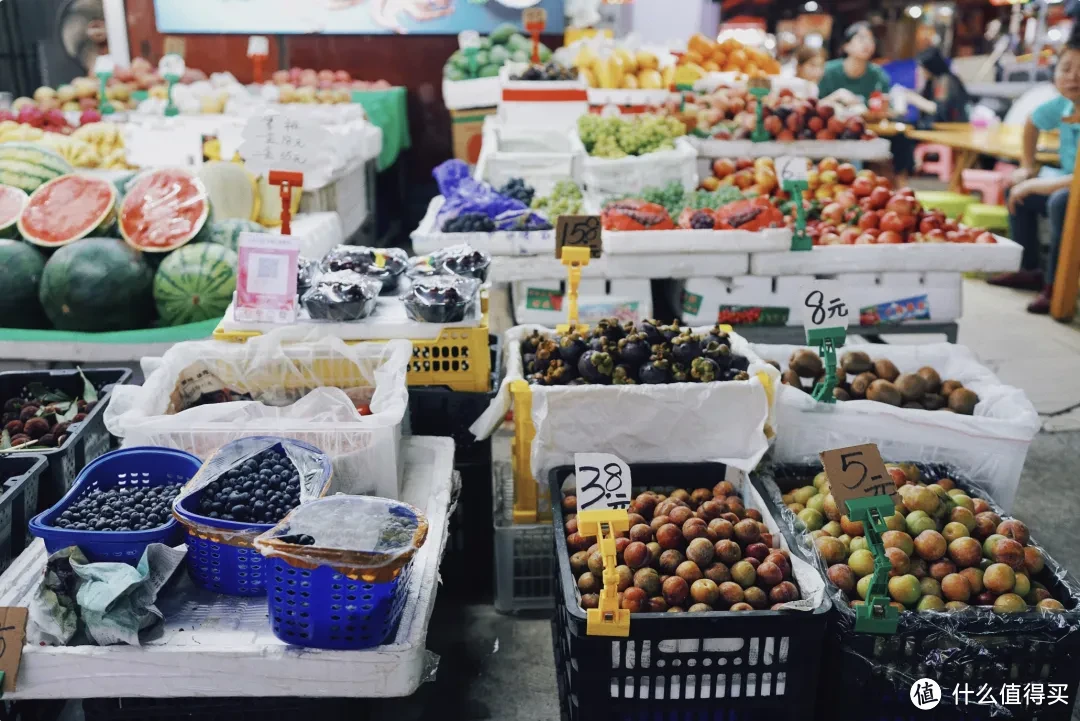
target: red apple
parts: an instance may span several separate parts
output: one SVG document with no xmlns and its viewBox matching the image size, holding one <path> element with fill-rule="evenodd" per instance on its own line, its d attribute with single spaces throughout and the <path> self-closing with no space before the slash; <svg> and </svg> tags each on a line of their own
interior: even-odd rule
<svg viewBox="0 0 1080 721">
<path fill-rule="evenodd" d="M 902 237 L 898 232 L 892 231 L 882 231 L 877 239 L 877 243 L 882 244 L 900 244 L 904 242 Z"/>
</svg>

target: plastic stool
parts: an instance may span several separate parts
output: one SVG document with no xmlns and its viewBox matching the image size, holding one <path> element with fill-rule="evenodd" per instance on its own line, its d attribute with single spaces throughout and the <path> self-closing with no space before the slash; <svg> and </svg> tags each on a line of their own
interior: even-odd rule
<svg viewBox="0 0 1080 721">
<path fill-rule="evenodd" d="M 916 168 L 923 172 L 937 175 L 942 182 L 950 182 L 953 166 L 953 152 L 951 147 L 942 144 L 922 143 L 915 146 L 914 157 Z M 938 161 L 929 161 L 924 158 L 930 154 L 937 154 Z"/>
<path fill-rule="evenodd" d="M 971 203 L 965 210 L 962 217 L 962 223 L 967 226 L 983 228 L 993 231 L 1007 231 L 1009 227 L 1009 216 L 1007 208 L 1001 205 L 993 205 L 981 203 Z"/>
<path fill-rule="evenodd" d="M 1006 176 L 994 170 L 969 169 L 962 171 L 962 184 L 965 191 L 976 191 L 980 193 L 982 199 L 982 203 L 990 205 L 1001 205 L 1003 201 L 1007 180 Z"/>
<path fill-rule="evenodd" d="M 947 191 L 917 191 L 915 194 L 916 198 L 923 207 L 944 212 L 949 218 L 958 219 L 962 216 L 967 207 L 976 203 L 977 199 L 971 196 Z"/>
</svg>

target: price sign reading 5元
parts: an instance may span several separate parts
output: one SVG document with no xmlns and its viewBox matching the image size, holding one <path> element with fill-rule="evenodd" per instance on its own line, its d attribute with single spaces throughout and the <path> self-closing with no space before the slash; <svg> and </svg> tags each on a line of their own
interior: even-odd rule
<svg viewBox="0 0 1080 721">
<path fill-rule="evenodd" d="M 28 609 L 19 607 L 0 608 L 0 670 L 3 674 L 3 683 L 0 687 L 0 693 L 15 691 L 23 646 L 25 642 L 25 633 L 28 616 Z"/>
<path fill-rule="evenodd" d="M 896 502 L 896 485 L 885 466 L 876 444 L 863 444 L 861 445 L 824 451 L 819 454 L 829 481 L 832 495 L 842 509 L 848 501 L 858 498 L 880 495 L 890 496 Z"/>
<path fill-rule="evenodd" d="M 843 286 L 838 281 L 814 281 L 803 288 L 800 292 L 804 328 L 848 328 L 851 317 L 850 307 L 844 298 Z"/>
<path fill-rule="evenodd" d="M 563 247 L 588 247 L 592 250 L 589 255 L 593 258 L 600 258 L 602 250 L 601 221 L 599 216 L 591 215 L 560 215 L 557 221 L 555 238 L 556 242 L 555 257 L 561 260 Z"/>
<path fill-rule="evenodd" d="M 631 500 L 631 474 L 628 465 L 616 456 L 604 453 L 575 453 L 575 487 L 578 511 L 613 509 L 627 509 Z"/>
</svg>

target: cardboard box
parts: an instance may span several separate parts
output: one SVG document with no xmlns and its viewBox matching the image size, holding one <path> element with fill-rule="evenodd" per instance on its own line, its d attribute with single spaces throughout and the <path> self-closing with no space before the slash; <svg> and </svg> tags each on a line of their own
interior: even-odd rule
<svg viewBox="0 0 1080 721">
<path fill-rule="evenodd" d="M 455 158 L 474 165 L 478 162 L 483 142 L 483 126 L 484 120 L 487 116 L 494 115 L 497 111 L 497 107 L 487 107 L 462 110 L 450 109 L 453 151 Z"/>
</svg>

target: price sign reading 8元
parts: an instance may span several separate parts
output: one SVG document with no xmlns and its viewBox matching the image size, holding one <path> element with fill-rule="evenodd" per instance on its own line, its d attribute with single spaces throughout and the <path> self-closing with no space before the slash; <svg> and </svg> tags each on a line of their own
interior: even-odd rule
<svg viewBox="0 0 1080 721">
<path fill-rule="evenodd" d="M 558 217 L 555 236 L 556 244 L 555 257 L 561 260 L 563 247 L 589 247 L 591 258 L 600 258 L 602 250 L 601 221 L 599 216 L 593 215 L 562 215 Z"/>
<path fill-rule="evenodd" d="M 819 280 L 809 284 L 801 290 L 800 294 L 804 326 L 808 329 L 815 328 L 848 328 L 851 317 L 850 307 L 846 301 L 843 286 L 837 281 L 823 281 Z"/>
<path fill-rule="evenodd" d="M 627 509 L 631 500 L 631 473 L 626 463 L 612 454 L 600 453 L 575 453 L 575 488 L 578 511 L 610 509 Z"/>
</svg>

